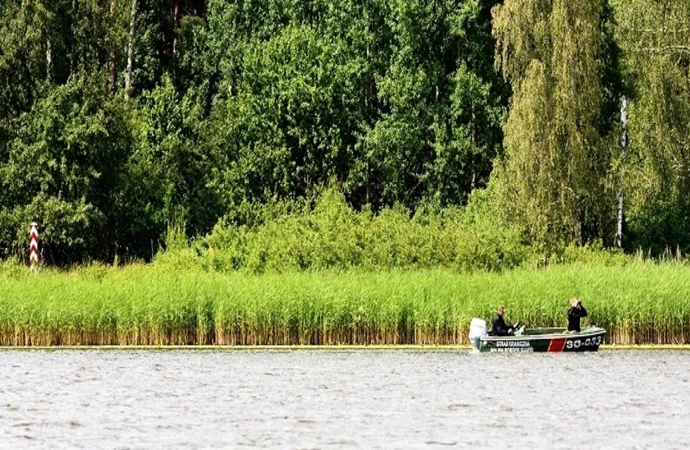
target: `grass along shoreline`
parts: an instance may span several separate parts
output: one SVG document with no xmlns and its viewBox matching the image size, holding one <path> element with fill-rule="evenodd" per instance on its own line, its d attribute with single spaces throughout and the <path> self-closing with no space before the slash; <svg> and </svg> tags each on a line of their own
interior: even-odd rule
<svg viewBox="0 0 690 450">
<path fill-rule="evenodd" d="M 464 274 L 447 270 L 366 272 L 324 272 L 257 275 L 170 270 L 164 266 L 138 265 L 117 269 L 96 266 L 67 273 L 46 270 L 36 274 L 13 270 L 0 270 L 0 346 L 160 346 L 173 345 L 263 346 L 348 345 L 405 346 L 466 345 L 469 322 L 472 317 L 490 319 L 497 304 L 505 304 L 509 321 L 521 320 L 530 326 L 564 326 L 568 299 L 574 296 L 582 298 L 591 315 L 588 321 L 608 329 L 606 344 L 654 344 L 669 345 L 690 344 L 690 268 L 673 263 L 656 264 L 647 262 L 618 267 L 577 264 L 550 267 L 542 270 L 519 269 L 498 274 L 479 272 Z"/>
<path fill-rule="evenodd" d="M 371 345 L 367 344 L 355 345 L 342 344 L 326 345 L 200 345 L 193 344 L 189 345 L 84 345 L 10 346 L 0 346 L 0 351 L 59 351 L 90 350 L 97 351 L 101 350 L 168 351 L 274 351 L 278 352 L 301 351 L 427 351 L 446 351 L 471 350 L 471 346 L 467 344 L 426 345 L 416 344 Z M 631 344 L 623 345 L 607 344 L 601 346 L 600 350 L 653 350 L 666 351 L 671 350 L 690 351 L 690 344 L 641 344 L 637 345 Z"/>
</svg>

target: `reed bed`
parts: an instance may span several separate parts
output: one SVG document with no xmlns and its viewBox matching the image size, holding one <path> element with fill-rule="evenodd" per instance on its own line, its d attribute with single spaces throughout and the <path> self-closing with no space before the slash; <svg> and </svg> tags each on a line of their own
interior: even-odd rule
<svg viewBox="0 0 690 450">
<path fill-rule="evenodd" d="M 226 274 L 198 271 L 175 271 L 153 265 L 134 265 L 119 269 L 96 267 L 64 273 L 48 270 L 33 274 L 15 270 L 0 270 L 0 346 L 101 345 L 316 345 L 465 344 L 471 317 L 491 318 L 496 304 L 506 305 L 508 320 L 520 320 L 532 326 L 564 326 L 568 299 L 580 296 L 591 315 L 584 321 L 606 327 L 608 344 L 690 344 L 690 268 L 675 264 L 640 263 L 617 267 L 574 264 L 540 269 L 519 269 L 502 273 L 459 273 L 447 270 L 411 271 L 391 271 L 376 273 L 330 272 L 251 275 L 239 273 Z"/>
</svg>

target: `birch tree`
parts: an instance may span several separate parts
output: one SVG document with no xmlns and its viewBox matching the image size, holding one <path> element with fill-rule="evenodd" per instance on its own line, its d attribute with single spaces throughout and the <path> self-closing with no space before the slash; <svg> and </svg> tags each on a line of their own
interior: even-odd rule
<svg viewBox="0 0 690 450">
<path fill-rule="evenodd" d="M 581 244 L 605 234 L 604 230 L 612 220 L 613 200 L 605 184 L 611 160 L 610 150 L 605 144 L 605 135 L 612 126 L 601 126 L 613 118 L 606 116 L 602 53 L 606 43 L 605 3 L 600 0 L 586 0 L 575 2 L 567 0 L 508 0 L 493 10 L 493 33 L 497 40 L 496 63 L 513 90 L 509 116 L 505 128 L 505 166 L 498 167 L 494 174 L 499 178 L 499 197 L 508 220 L 520 222 L 535 242 L 551 245 L 558 242 L 577 242 Z"/>
<path fill-rule="evenodd" d="M 690 92 L 690 3 L 672 0 L 616 0 L 614 4 L 618 21 L 617 38 L 626 54 L 627 68 L 634 95 L 630 102 L 630 172 L 626 182 L 630 208 L 628 218 L 634 244 L 656 253 L 680 246 L 686 251 L 690 249 L 690 232 L 687 225 L 690 220 Z"/>
</svg>

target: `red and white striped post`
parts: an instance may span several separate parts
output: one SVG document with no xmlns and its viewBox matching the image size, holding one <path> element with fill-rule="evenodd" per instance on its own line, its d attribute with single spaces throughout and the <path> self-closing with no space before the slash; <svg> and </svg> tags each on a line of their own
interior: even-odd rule
<svg viewBox="0 0 690 450">
<path fill-rule="evenodd" d="M 32 222 L 31 226 L 30 239 L 30 269 L 33 271 L 38 263 L 38 226 L 36 222 Z"/>
</svg>

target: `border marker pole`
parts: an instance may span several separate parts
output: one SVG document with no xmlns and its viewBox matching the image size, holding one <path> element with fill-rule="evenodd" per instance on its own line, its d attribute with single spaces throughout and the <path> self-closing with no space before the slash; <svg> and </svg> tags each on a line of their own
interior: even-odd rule
<svg viewBox="0 0 690 450">
<path fill-rule="evenodd" d="M 38 262 L 38 226 L 36 222 L 31 222 L 30 241 L 30 256 L 29 260 L 30 264 L 30 270 L 34 271 Z"/>
</svg>

